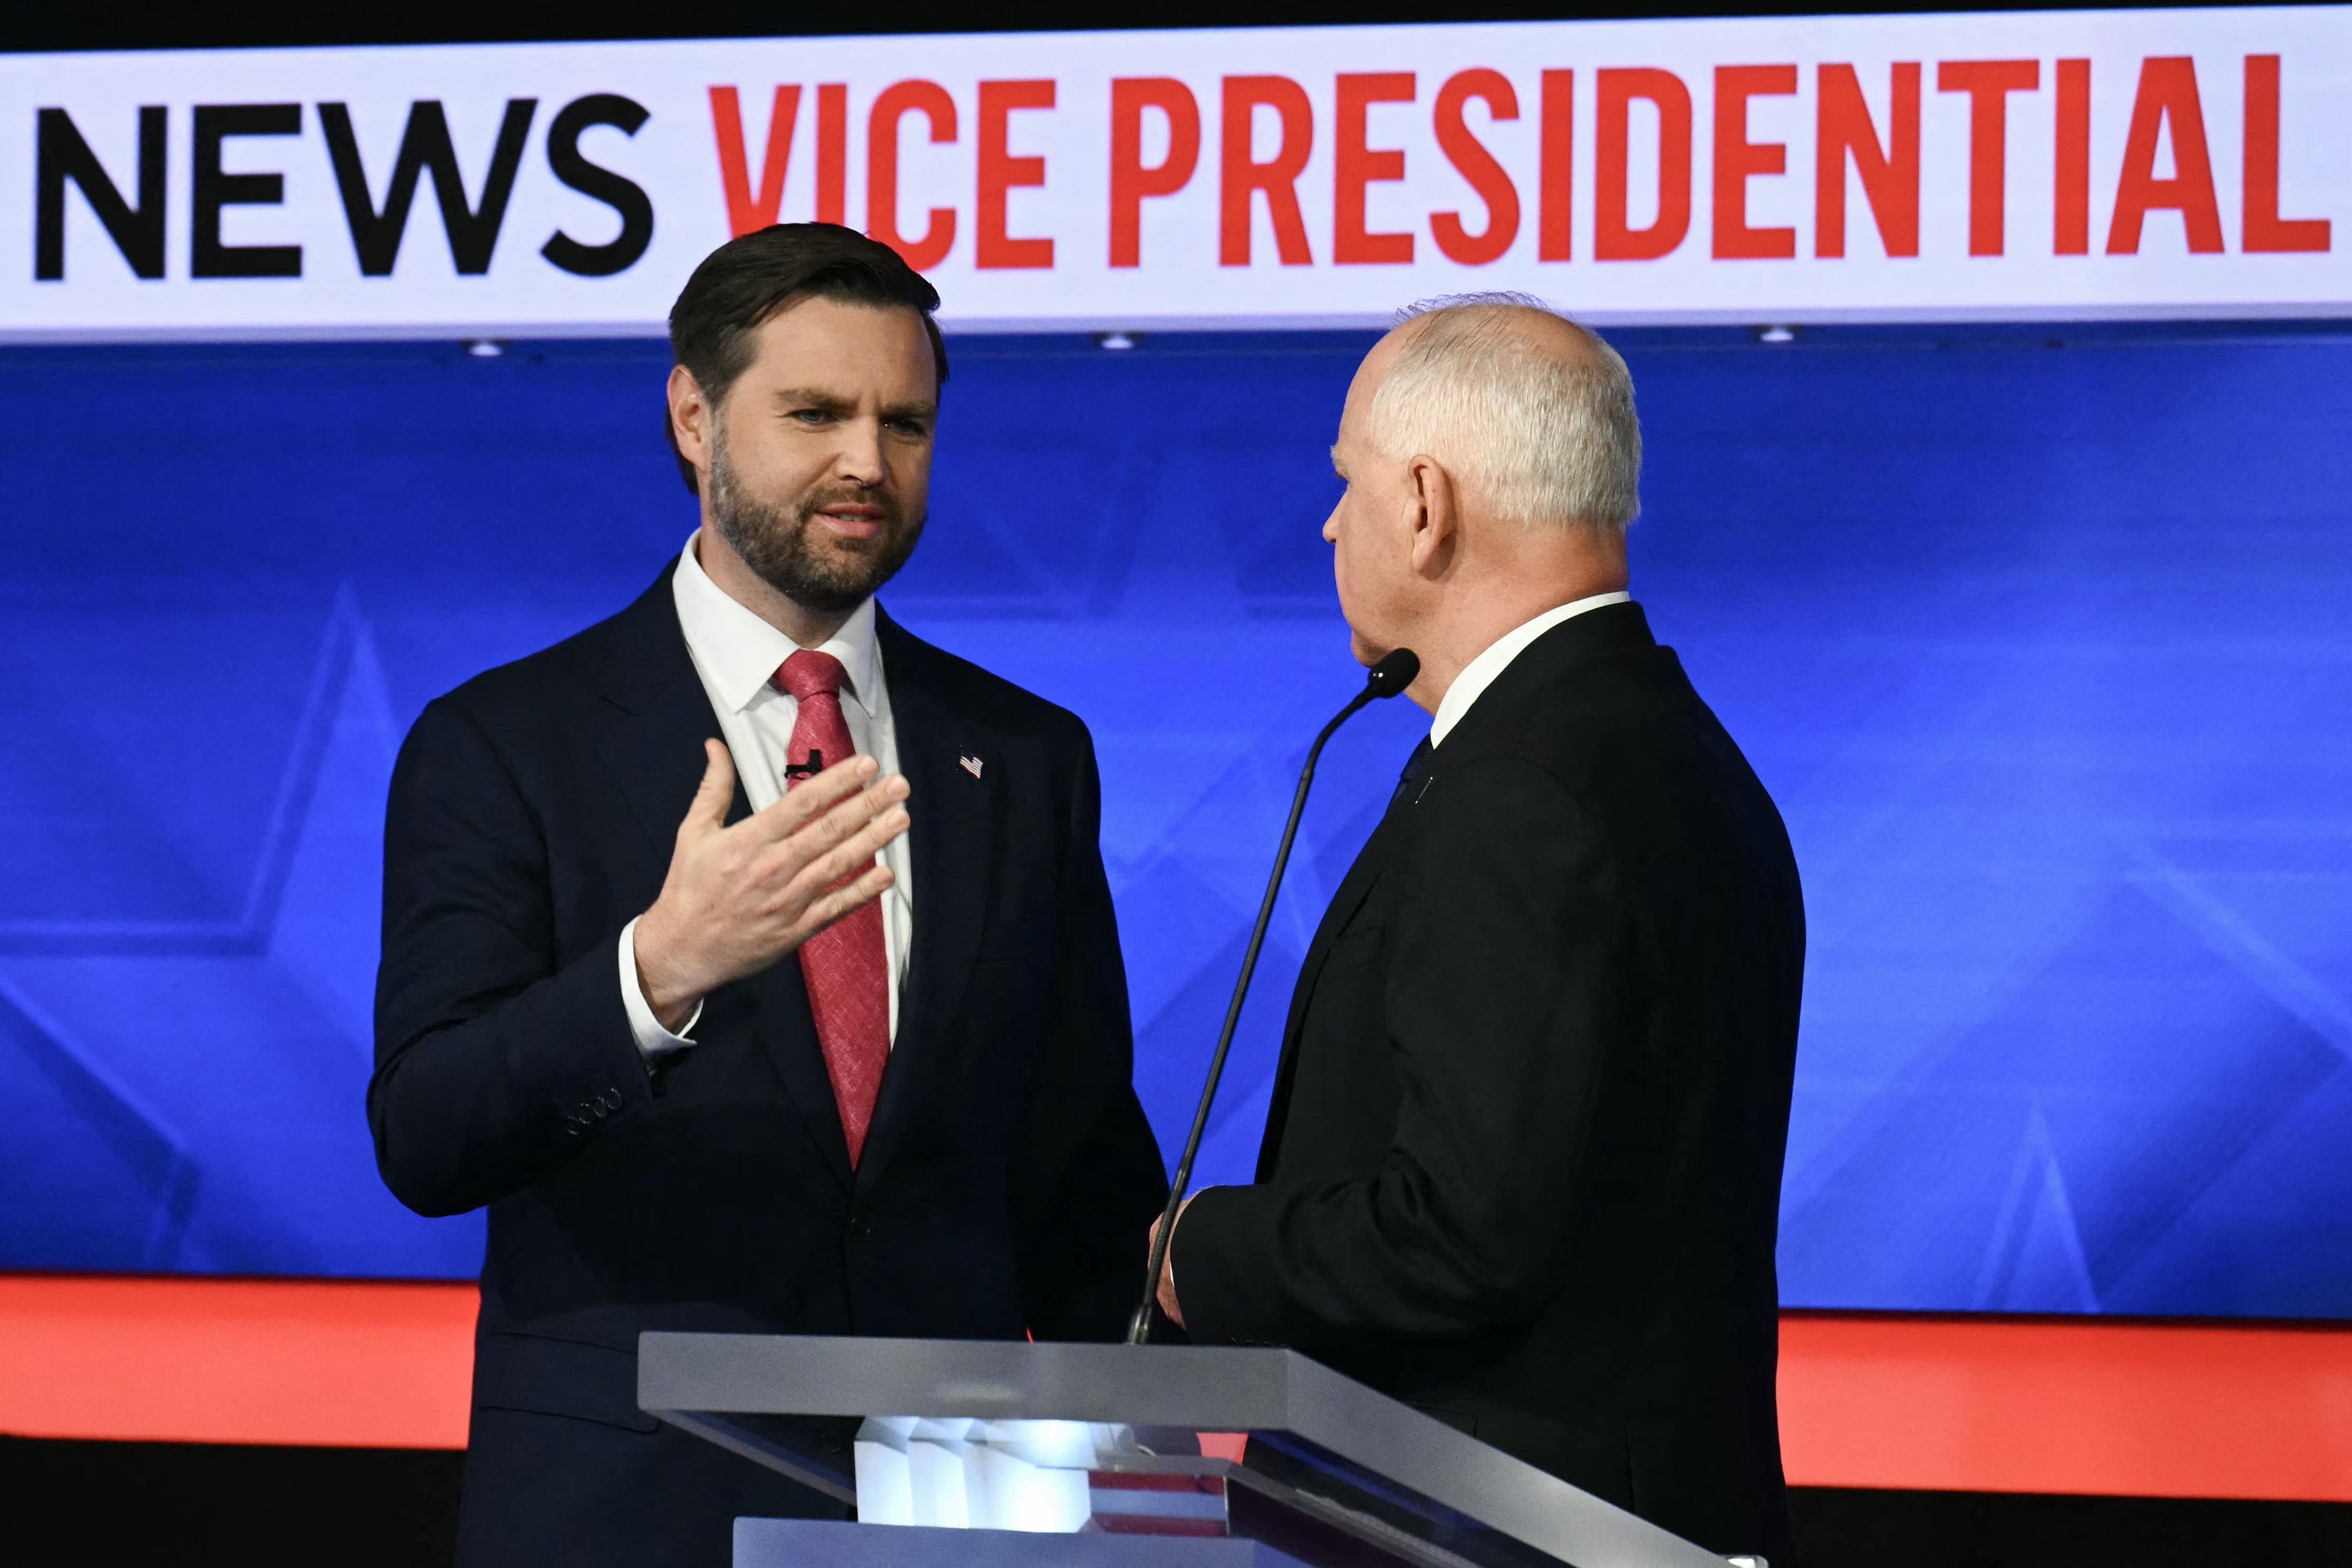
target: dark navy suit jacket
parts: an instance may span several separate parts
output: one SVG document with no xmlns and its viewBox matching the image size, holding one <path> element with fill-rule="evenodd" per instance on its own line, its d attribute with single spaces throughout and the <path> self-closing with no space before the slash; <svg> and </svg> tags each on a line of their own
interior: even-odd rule
<svg viewBox="0 0 2352 1568">
<path fill-rule="evenodd" d="M 718 724 L 683 642 L 666 572 L 635 605 L 562 644 L 476 678 L 428 706 L 404 745 L 390 795 L 375 1071 L 367 1103 L 382 1176 L 400 1200 L 426 1216 L 489 1207 L 460 1551 L 462 1563 L 724 1563 L 733 1516 L 842 1512 L 839 1507 L 637 1410 L 635 1347 L 643 1330 L 1018 1338 L 1117 1339 L 1140 1281 L 1141 1237 L 1166 1194 L 1160 1158 L 1133 1092 L 1126 985 L 1097 841 L 1098 782 L 1089 736 L 1077 717 L 877 620 L 909 801 L 916 922 L 898 1030 L 863 1159 L 852 1171 L 796 957 L 710 995 L 689 1050 L 650 1073 L 635 1045 L 618 985 L 618 934 L 655 900 Z"/>
</svg>

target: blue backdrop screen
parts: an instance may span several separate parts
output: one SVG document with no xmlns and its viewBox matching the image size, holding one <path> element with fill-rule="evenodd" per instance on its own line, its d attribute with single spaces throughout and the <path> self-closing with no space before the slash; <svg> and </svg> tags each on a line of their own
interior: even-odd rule
<svg viewBox="0 0 2352 1568">
<path fill-rule="evenodd" d="M 2352 1316 L 2352 342 L 2338 334 L 1990 330 L 1821 333 L 1787 349 L 1708 333 L 1626 334 L 1650 446 L 1635 590 L 1784 808 L 1805 878 L 1812 935 L 1780 1259 L 1792 1306 Z M 479 1264 L 479 1217 L 429 1223 L 402 1211 L 375 1179 L 363 1122 L 383 789 L 400 736 L 432 695 L 618 609 L 680 548 L 693 514 L 658 437 L 659 346 L 575 343 L 472 360 L 449 346 L 13 350 L 0 355 L 0 1267 L 463 1277 Z M 1336 490 L 1324 452 L 1363 337 L 1159 338 L 1122 354 L 1068 339 L 959 341 L 929 535 L 887 602 L 917 631 L 1077 710 L 1094 728 L 1106 777 L 1105 846 L 1132 976 L 1139 1089 L 1165 1147 L 1181 1138 L 1306 737 L 1356 685 L 1318 529 Z M 1205 1180 L 1247 1179 L 1288 986 L 1315 920 L 1424 721 L 1400 703 L 1360 718 L 1331 749 L 1202 1163 Z"/>
</svg>

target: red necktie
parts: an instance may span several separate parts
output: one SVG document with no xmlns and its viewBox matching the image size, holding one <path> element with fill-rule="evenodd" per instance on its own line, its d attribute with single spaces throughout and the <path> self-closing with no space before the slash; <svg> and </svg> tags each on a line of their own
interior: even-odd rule
<svg viewBox="0 0 2352 1568">
<path fill-rule="evenodd" d="M 889 1001 L 882 912 L 879 899 L 866 904 L 803 943 L 798 953 L 852 1167 L 856 1166 L 871 1120 L 889 1050 Z M 790 656 L 773 677 L 773 684 L 794 697 L 798 705 L 790 747 L 792 758 L 809 759 L 813 750 L 825 768 L 855 755 L 838 695 L 845 671 L 837 659 L 822 652 L 798 651 Z M 809 775 L 786 776 L 787 788 Z"/>
</svg>

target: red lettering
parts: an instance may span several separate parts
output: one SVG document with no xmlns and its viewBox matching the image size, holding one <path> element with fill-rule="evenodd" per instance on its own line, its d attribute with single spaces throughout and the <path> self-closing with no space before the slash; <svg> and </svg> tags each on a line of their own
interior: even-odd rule
<svg viewBox="0 0 2352 1568">
<path fill-rule="evenodd" d="M 1435 136 L 1441 151 L 1486 206 L 1486 227 L 1475 235 L 1468 232 L 1457 211 L 1433 212 L 1430 217 L 1432 235 L 1442 254 L 1459 265 L 1488 265 L 1507 253 L 1516 237 L 1520 219 L 1519 201 L 1508 173 L 1470 131 L 1463 115 L 1465 103 L 1475 97 L 1486 104 L 1491 120 L 1510 120 L 1519 117 L 1516 95 L 1508 79 L 1496 70 L 1480 68 L 1456 73 L 1444 84 L 1436 99 L 1433 119 Z"/>
<path fill-rule="evenodd" d="M 1796 249 L 1793 227 L 1751 228 L 1746 222 L 1748 180 L 1759 174 L 1782 174 L 1787 167 L 1784 143 L 1752 143 L 1747 140 L 1748 100 L 1754 96 L 1794 95 L 1800 77 L 1795 64 L 1780 65 L 1717 67 L 1715 75 L 1713 184 L 1713 256 L 1719 259 L 1765 259 L 1794 257 Z"/>
<path fill-rule="evenodd" d="M 2007 96 L 2010 92 L 2039 90 L 2038 60 L 1940 61 L 1937 86 L 1940 92 L 1966 92 L 1970 101 L 1969 255 L 2002 256 L 2005 246 L 2005 159 Z"/>
<path fill-rule="evenodd" d="M 1890 68 L 1890 120 L 1885 143 L 1879 139 L 1855 71 L 1851 64 L 1823 64 L 1817 70 L 1816 202 L 1816 256 L 1832 258 L 1845 256 L 1847 162 L 1853 161 L 1887 256 L 1917 256 L 1919 250 L 1921 68 L 1917 62 L 1899 62 Z"/>
<path fill-rule="evenodd" d="M 2137 254 L 2146 214 L 2153 210 L 2170 209 L 2181 212 L 2189 249 L 2192 253 L 2221 253 L 2223 244 L 2193 60 L 2186 56 L 2144 58 L 2106 246 L 2107 255 Z M 2159 135 L 2168 121 L 2175 174 L 2161 182 L 2153 175 Z"/>
<path fill-rule="evenodd" d="M 820 84 L 817 94 L 817 172 L 815 214 L 818 222 L 846 225 L 846 84 Z"/>
<path fill-rule="evenodd" d="M 2059 255 L 2084 255 L 2089 247 L 2090 61 L 2086 58 L 2061 58 L 2056 63 L 2056 140 L 2054 174 L 2053 252 Z"/>
<path fill-rule="evenodd" d="M 1223 80 L 1219 260 L 1223 266 L 1250 266 L 1252 195 L 1264 193 L 1282 266 L 1308 266 L 1312 259 L 1295 183 L 1311 154 L 1313 130 L 1312 108 L 1307 93 L 1296 81 L 1283 76 L 1230 76 Z M 1264 106 L 1277 111 L 1281 136 L 1273 158 L 1262 163 L 1254 158 L 1253 135 L 1255 110 Z"/>
<path fill-rule="evenodd" d="M 1369 183 L 1402 181 L 1405 166 L 1404 153 L 1398 149 L 1372 149 L 1368 146 L 1368 110 L 1372 103 L 1412 102 L 1417 91 L 1414 73 L 1340 73 L 1336 79 L 1335 183 L 1333 260 L 1338 265 L 1411 263 L 1415 240 L 1412 233 L 1367 232 L 1367 195 Z"/>
<path fill-rule="evenodd" d="M 2280 56 L 2248 56 L 2244 57 L 2245 115 L 2242 249 L 2247 253 L 2325 253 L 2331 249 L 2331 222 L 2326 219 L 2282 219 L 2279 214 L 2280 148 Z"/>
<path fill-rule="evenodd" d="M 1184 188 L 1195 172 L 1200 147 L 1201 127 L 1197 100 L 1182 81 L 1166 78 L 1113 79 L 1112 85 L 1112 142 L 1110 177 L 1110 266 L 1132 267 L 1139 265 L 1141 203 L 1146 199 L 1172 195 Z M 1169 130 L 1169 152 L 1160 164 L 1143 164 L 1143 113 L 1150 108 L 1164 115 Z"/>
<path fill-rule="evenodd" d="M 1690 214 L 1692 104 L 1687 88 L 1673 72 L 1653 68 L 1602 68 L 1596 75 L 1595 216 L 1595 257 L 1600 260 L 1649 260 L 1670 255 L 1686 236 Z M 1637 98 L 1652 102 L 1658 110 L 1660 125 L 1658 206 L 1654 222 L 1639 231 L 1630 227 L 1627 184 L 1630 103 Z"/>
<path fill-rule="evenodd" d="M 958 136 L 956 106 L 949 93 L 936 83 L 919 78 L 898 81 L 878 94 L 869 112 L 867 166 L 867 235 L 898 251 L 908 266 L 921 272 L 936 266 L 947 256 L 954 239 L 957 214 L 951 207 L 930 208 L 925 230 L 920 238 L 907 238 L 898 229 L 899 129 L 904 115 L 921 111 L 929 125 L 929 141 L 935 144 L 952 143 Z"/>
<path fill-rule="evenodd" d="M 1541 74 L 1538 246 L 1538 261 L 1566 261 L 1572 258 L 1573 128 L 1573 71 L 1567 69 L 1548 69 Z"/>
<path fill-rule="evenodd" d="M 753 188 L 747 167 L 747 152 L 738 89 L 732 86 L 711 86 L 709 90 L 723 191 L 731 238 L 776 224 L 780 210 L 801 90 L 798 85 L 776 86 L 758 186 Z"/>
<path fill-rule="evenodd" d="M 982 269 L 1049 268 L 1054 265 L 1054 241 L 1050 238 L 1012 238 L 1007 234 L 1008 192 L 1014 188 L 1042 187 L 1045 183 L 1045 159 L 1041 156 L 1012 156 L 1009 152 L 1009 116 L 1014 110 L 1051 110 L 1055 104 L 1056 84 L 1052 80 L 981 81 L 978 91 L 979 128 L 974 266 Z"/>
</svg>

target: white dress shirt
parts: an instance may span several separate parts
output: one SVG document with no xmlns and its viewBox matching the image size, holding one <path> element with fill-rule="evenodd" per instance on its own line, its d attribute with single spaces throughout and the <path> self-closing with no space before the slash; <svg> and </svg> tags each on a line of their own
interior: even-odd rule
<svg viewBox="0 0 2352 1568">
<path fill-rule="evenodd" d="M 751 810 L 756 812 L 779 800 L 799 702 L 771 681 L 798 644 L 719 589 L 698 564 L 695 539 L 689 539 L 673 576 L 673 598 L 686 643 Z M 845 669 L 840 705 L 852 744 L 877 761 L 883 777 L 898 770 L 898 754 L 887 681 L 876 636 L 876 608 L 869 597 L 818 651 L 833 655 Z M 891 1038 L 894 1041 L 913 928 L 911 864 L 905 835 L 886 847 L 878 857 L 895 874 L 881 898 Z M 700 1006 L 677 1033 L 662 1028 L 644 996 L 635 967 L 634 919 L 623 931 L 619 947 L 620 987 L 636 1043 L 649 1061 L 690 1045 Z"/>
<path fill-rule="evenodd" d="M 1430 739 L 1433 749 L 1441 744 L 1482 694 L 1528 646 L 1556 626 L 1578 615 L 1601 607 L 1631 601 L 1630 592 L 1621 591 L 1590 596 L 1547 611 L 1502 636 L 1471 661 L 1448 688 L 1433 716 Z"/>
</svg>

